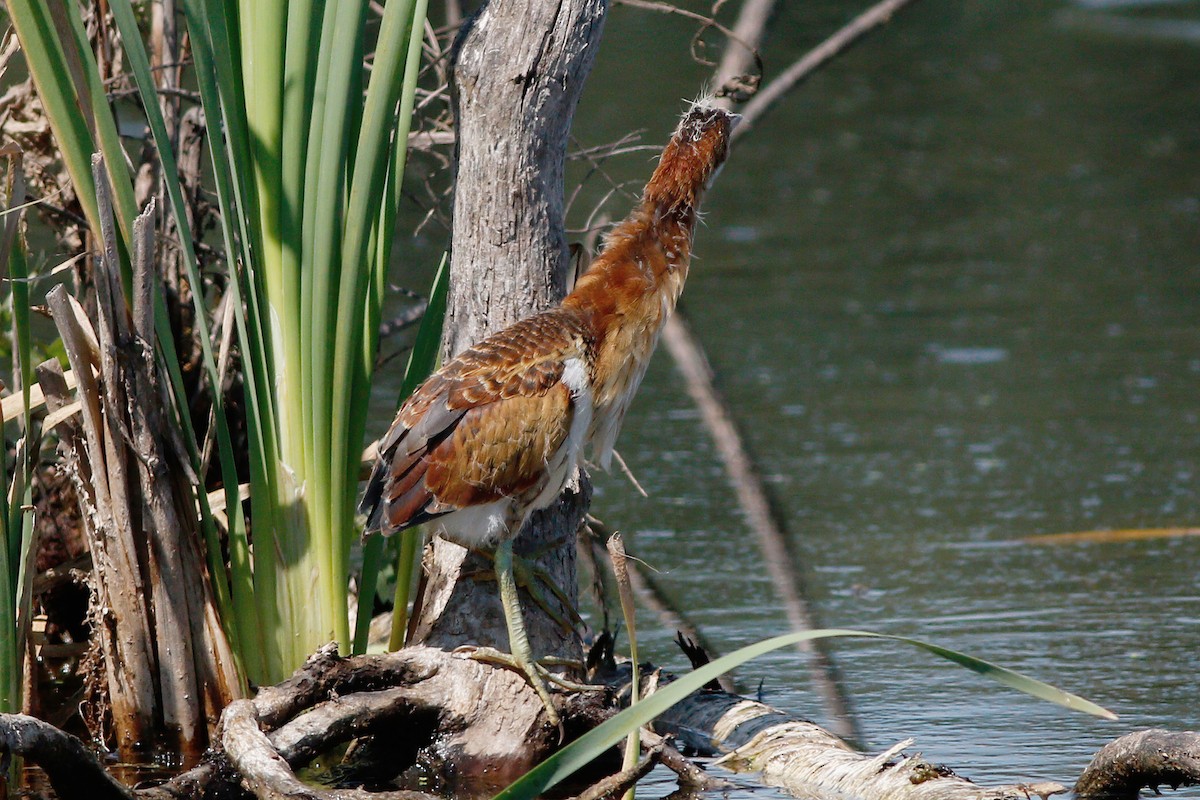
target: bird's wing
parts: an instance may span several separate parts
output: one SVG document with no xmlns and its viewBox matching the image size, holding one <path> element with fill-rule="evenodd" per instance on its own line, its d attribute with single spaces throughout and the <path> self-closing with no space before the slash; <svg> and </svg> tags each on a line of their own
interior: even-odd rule
<svg viewBox="0 0 1200 800">
<path fill-rule="evenodd" d="M 525 493 L 536 486 L 553 454 L 566 442 L 574 409 L 571 389 L 562 381 L 567 360 L 583 356 L 587 343 L 585 333 L 572 315 L 556 310 L 520 322 L 488 338 L 454 358 L 416 390 L 400 410 L 390 430 L 380 442 L 380 454 L 360 508 L 368 515 L 368 529 L 392 533 L 459 509 Z"/>
</svg>

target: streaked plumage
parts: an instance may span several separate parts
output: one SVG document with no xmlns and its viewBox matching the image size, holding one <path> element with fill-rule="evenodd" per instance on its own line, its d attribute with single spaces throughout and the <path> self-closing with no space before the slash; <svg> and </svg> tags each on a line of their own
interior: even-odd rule
<svg viewBox="0 0 1200 800">
<path fill-rule="evenodd" d="M 606 238 L 605 247 L 559 308 L 527 318 L 482 340 L 450 361 L 414 393 L 380 443 L 380 456 L 361 506 L 368 515 L 368 529 L 389 534 L 436 519 L 447 538 L 472 547 L 515 535 L 531 511 L 548 506 L 571 479 L 588 443 L 594 460 L 607 469 L 624 416 L 643 377 L 663 325 L 674 308 L 687 275 L 700 195 L 724 160 L 735 115 L 698 104 L 687 113 L 667 147 L 638 207 Z"/>
<path fill-rule="evenodd" d="M 367 530 L 390 534 L 432 520 L 445 538 L 470 547 L 497 543 L 506 550 L 532 512 L 550 505 L 576 474 L 588 444 L 594 460 L 606 469 L 626 411 L 642 379 L 665 320 L 674 309 L 687 275 L 700 197 L 725 158 L 735 115 L 697 102 L 684 117 L 666 148 L 637 208 L 608 235 L 603 251 L 558 308 L 527 318 L 484 339 L 449 361 L 405 402 L 380 445 L 380 454 L 361 505 L 368 518 Z M 544 686 L 515 641 L 512 649 L 554 717 Z M 524 637 L 518 612 L 505 603 L 511 639 Z"/>
<path fill-rule="evenodd" d="M 368 530 L 378 529 L 387 534 L 436 519 L 448 539 L 472 547 L 501 539 L 532 510 L 549 505 L 565 485 L 576 467 L 592 416 L 591 380 L 587 365 L 593 362 L 594 338 L 577 316 L 556 308 L 521 321 L 467 349 L 432 376 L 406 402 L 379 446 L 381 453 L 362 504 L 369 511 Z"/>
</svg>

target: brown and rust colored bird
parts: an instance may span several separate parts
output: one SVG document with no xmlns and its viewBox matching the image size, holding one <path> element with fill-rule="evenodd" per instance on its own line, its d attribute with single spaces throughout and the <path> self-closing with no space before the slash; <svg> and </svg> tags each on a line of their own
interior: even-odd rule
<svg viewBox="0 0 1200 800">
<path fill-rule="evenodd" d="M 559 307 L 520 321 L 484 339 L 449 361 L 407 399 L 379 446 L 380 454 L 361 504 L 368 530 L 388 535 L 430 521 L 445 538 L 469 548 L 496 546 L 495 565 L 513 656 L 541 697 L 553 722 L 558 720 L 526 639 L 512 575 L 512 542 L 533 511 L 549 506 L 576 475 L 588 444 L 593 459 L 606 469 L 623 419 L 640 383 L 663 326 L 675 306 L 687 275 L 700 198 L 726 158 L 730 133 L 739 117 L 700 101 L 687 112 L 663 152 L 639 206 L 608 235 L 602 252 Z"/>
</svg>

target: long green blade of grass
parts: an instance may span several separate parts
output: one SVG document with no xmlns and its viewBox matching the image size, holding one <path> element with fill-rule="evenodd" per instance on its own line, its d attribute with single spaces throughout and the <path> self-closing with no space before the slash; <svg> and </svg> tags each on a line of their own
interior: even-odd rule
<svg viewBox="0 0 1200 800">
<path fill-rule="evenodd" d="M 19 506 L 15 510 L 9 502 L 10 486 L 7 456 L 0 453 L 0 523 L 3 539 L 0 543 L 0 712 L 15 713 L 21 710 L 21 697 L 23 648 L 18 620 L 21 615 L 20 567 L 26 545 Z M 28 432 L 28 383 L 23 364 L 28 362 L 27 324 L 28 320 L 27 276 L 18 241 L 18 234 L 21 212 L 15 210 L 24 203 L 24 183 L 21 171 L 21 152 L 14 146 L 5 146 L 8 168 L 0 211 L 6 212 L 0 219 L 0 276 L 10 277 L 13 330 L 14 376 L 21 380 L 25 395 L 25 425 Z M 12 494 L 16 495 L 17 474 L 23 469 L 21 463 L 14 463 L 12 473 Z M 18 292 L 24 292 L 24 317 L 19 317 Z M 26 327 L 25 332 L 21 330 L 22 318 Z M 24 333 L 25 343 L 20 342 Z"/>
<path fill-rule="evenodd" d="M 1008 669 L 965 654 L 912 638 L 846 629 L 822 629 L 778 636 L 740 649 L 699 668 L 676 680 L 598 726 L 547 759 L 497 795 L 497 800 L 531 800 L 590 762 L 626 737 L 630 731 L 648 723 L 709 681 L 751 659 L 775 650 L 815 639 L 846 637 L 885 639 L 913 646 L 947 659 L 1011 688 L 1064 707 L 1108 719 L 1117 718 L 1113 713 L 1089 701 Z"/>
<path fill-rule="evenodd" d="M 389 207 L 388 180 L 403 171 L 403 159 L 396 163 L 391 137 L 406 144 L 412 108 L 399 101 L 415 87 L 417 69 L 406 70 L 412 46 L 412 31 L 421 32 L 426 7 L 411 0 L 391 0 L 385 8 L 354 154 L 340 263 L 342 267 L 337 290 L 337 306 L 334 318 L 335 350 L 331 390 L 334 408 L 350 408 L 350 413 L 334 417 L 331 433 L 331 500 L 346 518 L 335 522 L 346 535 L 352 530 L 346 526 L 355 506 L 358 482 L 351 477 L 364 434 L 382 296 L 376 289 L 380 273 L 386 273 L 388 248 L 375 246 L 379 237 L 391 244 L 394 209 L 376 215 L 372 210 Z M 385 227 L 376 227 L 381 218 Z"/>
<path fill-rule="evenodd" d="M 337 488 L 339 467 L 353 470 L 354 465 L 333 456 L 340 443 L 334 441 L 336 419 L 354 415 L 347 405 L 338 405 L 334 399 L 334 366 L 343 356 L 334 339 L 334 324 L 338 311 L 337 283 L 341 274 L 367 268 L 360 262 L 344 262 L 340 257 L 344 227 L 355 223 L 345 215 L 345 186 L 352 163 L 351 143 L 357 134 L 351 104 L 337 102 L 337 98 L 358 97 L 355 87 L 359 85 L 365 3 L 355 0 L 338 8 L 327 49 L 328 65 L 323 86 L 326 98 L 320 135 L 309 143 L 322 151 L 305 183 L 315 191 L 316 227 L 312 232 L 312 260 L 308 265 L 312 317 L 306 321 L 311 330 L 305 378 L 308 448 L 311 458 L 307 464 L 314 545 L 326 556 L 320 588 L 326 603 L 344 608 L 351 518 Z M 343 612 L 333 618 L 333 636 L 344 648 L 350 644 L 347 615 Z M 295 404 L 296 414 L 301 414 L 301 392 L 281 402 Z M 362 315 L 361 299 L 353 312 Z M 361 437 L 352 447 L 361 447 Z"/>
<path fill-rule="evenodd" d="M 239 210 L 252 201 L 244 174 L 231 166 L 236 158 L 249 158 L 245 143 L 244 109 L 230 97 L 239 91 L 238 71 L 230 53 L 227 20 L 219 6 L 204 5 L 204 0 L 185 0 L 184 4 L 197 80 L 209 130 L 225 130 L 227 135 L 206 137 L 212 163 L 227 264 L 241 264 L 241 269 L 233 268 L 228 285 L 234 307 L 235 326 L 243 349 L 243 377 L 248 411 L 246 415 L 252 505 L 260 509 L 260 522 L 271 525 L 274 453 L 273 442 L 274 422 L 264 377 L 270 373 L 264 365 L 266 346 L 258 322 L 256 295 L 251 289 L 253 270 L 253 230 Z M 233 611 L 223 622 L 235 633 L 235 651 L 248 676 L 260 682 L 282 670 L 279 653 L 265 642 L 267 624 L 256 601 L 255 578 L 244 517 L 238 504 L 226 509 L 229 522 L 229 572 L 221 558 L 221 545 L 213 525 L 204 525 L 212 575 L 221 577 L 219 590 L 226 592 Z"/>
</svg>

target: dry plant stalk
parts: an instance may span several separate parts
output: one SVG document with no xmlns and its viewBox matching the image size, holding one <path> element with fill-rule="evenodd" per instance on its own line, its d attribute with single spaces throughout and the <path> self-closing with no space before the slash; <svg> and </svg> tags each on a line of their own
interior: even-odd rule
<svg viewBox="0 0 1200 800">
<path fill-rule="evenodd" d="M 69 465 L 74 476 L 93 553 L 97 632 L 107 674 L 108 694 L 117 746 L 124 756 L 157 741 L 187 754 L 202 751 L 220 710 L 240 692 L 232 655 L 217 619 L 199 545 L 193 496 L 195 477 L 168 435 L 174 422 L 163 410 L 168 407 L 155 357 L 153 309 L 154 204 L 135 221 L 133 317 L 121 288 L 116 238 L 103 164 L 97 155 L 92 161 L 101 211 L 103 251 L 96 268 L 97 324 L 94 329 L 78 305 L 60 285 L 47 297 L 79 385 L 83 437 L 67 438 Z"/>
</svg>

